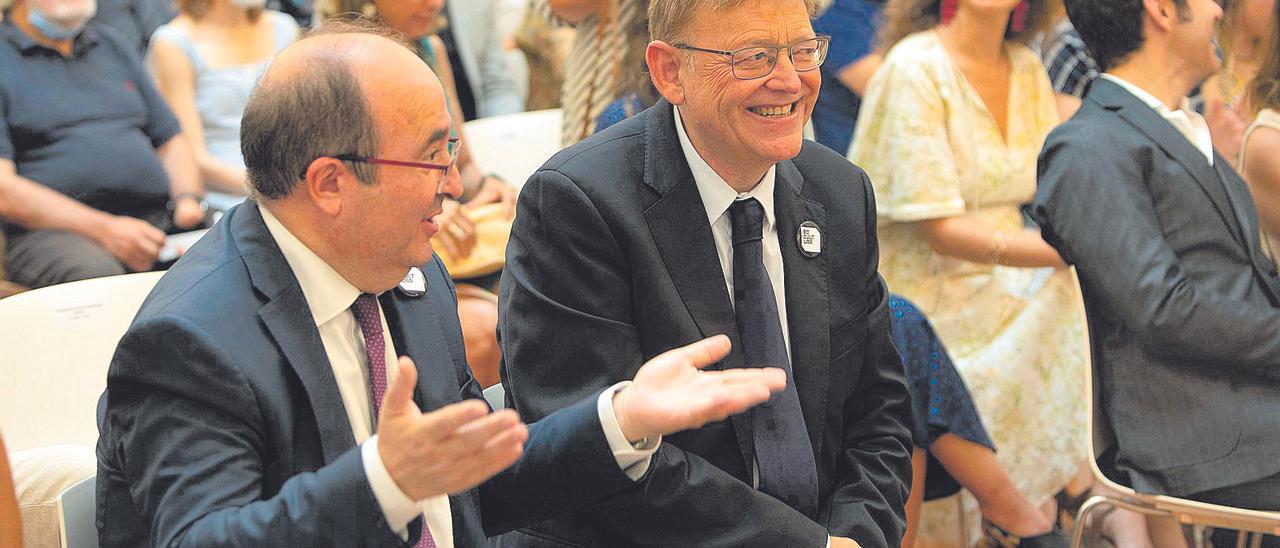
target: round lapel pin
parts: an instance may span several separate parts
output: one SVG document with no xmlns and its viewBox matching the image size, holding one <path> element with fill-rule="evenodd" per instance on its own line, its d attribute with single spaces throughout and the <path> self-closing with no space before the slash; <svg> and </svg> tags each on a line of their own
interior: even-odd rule
<svg viewBox="0 0 1280 548">
<path fill-rule="evenodd" d="M 812 221 L 804 221 L 799 226 L 796 237 L 799 248 L 802 254 L 811 258 L 816 257 L 821 253 L 822 247 L 822 234 L 817 224 Z"/>
<path fill-rule="evenodd" d="M 405 295 L 409 297 L 419 297 L 425 294 L 427 286 L 425 275 L 416 267 L 412 267 L 398 285 L 398 290 Z"/>
</svg>

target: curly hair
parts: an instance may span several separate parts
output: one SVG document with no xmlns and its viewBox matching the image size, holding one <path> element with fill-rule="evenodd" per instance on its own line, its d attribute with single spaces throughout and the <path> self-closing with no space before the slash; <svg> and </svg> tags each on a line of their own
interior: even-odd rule
<svg viewBox="0 0 1280 548">
<path fill-rule="evenodd" d="M 1083 40 L 1090 55 L 1104 72 L 1122 62 L 1131 54 L 1141 48 L 1145 40 L 1143 29 L 1144 11 L 1142 0 L 1063 0 L 1069 20 Z M 1174 0 L 1180 22 L 1187 22 L 1191 16 L 1186 0 Z"/>
<path fill-rule="evenodd" d="M 1251 113 L 1251 118 L 1256 116 L 1258 112 L 1265 108 L 1280 109 L 1280 1 L 1275 6 L 1273 26 L 1262 47 L 1258 51 L 1265 52 L 1265 56 L 1257 74 L 1248 84 L 1246 90 L 1246 104 Z"/>
<path fill-rule="evenodd" d="M 940 15 L 942 0 L 889 0 L 883 11 L 881 28 L 877 41 L 877 50 L 883 54 L 908 35 L 934 28 L 940 24 Z M 1048 26 L 1053 10 L 1049 0 L 1025 0 L 1028 6 L 1027 18 L 1021 30 L 1015 32 L 1010 25 L 1006 31 L 1006 39 L 1027 43 Z"/>
</svg>

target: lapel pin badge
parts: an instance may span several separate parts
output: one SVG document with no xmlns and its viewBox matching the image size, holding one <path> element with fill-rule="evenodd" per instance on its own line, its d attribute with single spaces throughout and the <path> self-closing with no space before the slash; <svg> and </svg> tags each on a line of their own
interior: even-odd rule
<svg viewBox="0 0 1280 548">
<path fill-rule="evenodd" d="M 816 257 L 821 253 L 822 247 L 822 234 L 817 224 L 812 221 L 804 221 L 799 226 L 796 237 L 799 248 L 804 255 L 811 258 Z"/>
<path fill-rule="evenodd" d="M 420 297 L 426 293 L 427 283 L 424 275 L 420 269 L 412 266 L 398 286 L 398 290 L 405 295 L 409 297 Z"/>
</svg>

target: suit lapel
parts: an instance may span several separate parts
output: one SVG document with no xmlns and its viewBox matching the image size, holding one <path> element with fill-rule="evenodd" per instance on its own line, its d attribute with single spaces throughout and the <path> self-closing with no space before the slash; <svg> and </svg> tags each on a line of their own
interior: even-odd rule
<svg viewBox="0 0 1280 548">
<path fill-rule="evenodd" d="M 703 202 L 679 142 L 672 105 L 664 100 L 641 115 L 646 116 L 645 183 L 659 194 L 658 199 L 647 207 L 644 214 L 656 247 L 681 298 L 703 337 L 724 334 L 731 339 L 732 349 L 726 358 L 710 368 L 725 369 L 738 368 L 744 365 L 735 316 Z M 754 454 L 749 413 L 731 417 L 745 462 L 752 463 Z"/>
<path fill-rule="evenodd" d="M 328 359 L 305 297 L 288 264 L 264 224 L 256 202 L 250 201 L 238 207 L 231 221 L 235 223 L 232 233 L 254 286 L 269 300 L 259 310 L 260 317 L 305 389 L 319 432 L 325 463 L 332 462 L 355 445 L 354 436 Z"/>
<path fill-rule="evenodd" d="M 1120 116 L 1153 141 L 1188 172 L 1210 199 L 1218 213 L 1239 242 L 1245 246 L 1247 241 L 1223 181 L 1205 159 L 1203 153 L 1193 145 L 1167 121 L 1162 118 L 1155 110 L 1116 84 L 1100 78 L 1094 85 L 1089 97 L 1097 100 L 1110 110 L 1116 111 Z"/>
<path fill-rule="evenodd" d="M 814 257 L 805 256 L 800 250 L 797 238 L 800 224 L 807 221 L 815 223 L 820 229 L 825 228 L 825 208 L 820 204 L 805 199 L 802 192 L 802 178 L 792 161 L 778 163 L 775 191 L 775 213 L 779 242 L 784 265 L 787 318 L 793 373 L 807 430 L 816 455 L 822 453 L 822 429 L 828 384 L 830 357 L 830 324 L 827 279 L 827 253 L 821 253 Z"/>
<path fill-rule="evenodd" d="M 418 384 L 414 399 L 425 412 L 461 401 L 459 389 L 462 383 L 452 358 L 455 349 L 450 346 L 462 344 L 444 336 L 441 314 L 433 312 L 430 300 L 448 294 L 442 291 L 429 291 L 425 296 L 414 298 L 403 295 L 397 289 L 381 294 L 380 299 L 398 355 L 411 357 L 418 371 Z"/>
</svg>

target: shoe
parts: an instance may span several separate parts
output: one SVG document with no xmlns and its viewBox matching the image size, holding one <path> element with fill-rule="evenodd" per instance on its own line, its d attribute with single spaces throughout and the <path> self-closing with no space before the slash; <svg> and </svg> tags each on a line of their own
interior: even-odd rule
<svg viewBox="0 0 1280 548">
<path fill-rule="evenodd" d="M 1002 548 L 1069 548 L 1071 544 L 1070 539 L 1066 536 L 1056 527 L 1049 532 L 1030 537 L 1018 537 L 1009 533 L 993 523 L 984 521 L 983 528 L 987 539 L 993 542 L 995 546 Z"/>
</svg>

